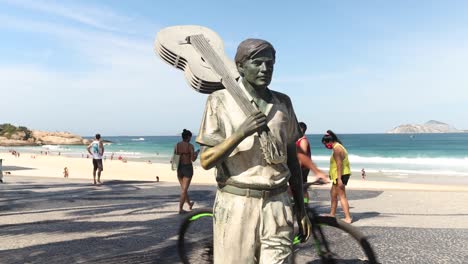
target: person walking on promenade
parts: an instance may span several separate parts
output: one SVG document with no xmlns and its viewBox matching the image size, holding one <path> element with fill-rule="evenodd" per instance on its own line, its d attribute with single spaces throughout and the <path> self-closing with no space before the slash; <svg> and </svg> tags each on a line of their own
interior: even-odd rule
<svg viewBox="0 0 468 264">
<path fill-rule="evenodd" d="M 329 176 L 333 183 L 330 191 L 331 199 L 331 203 L 330 216 L 335 217 L 339 197 L 340 203 L 343 211 L 345 215 L 344 221 L 348 223 L 352 223 L 352 219 L 349 210 L 349 204 L 346 195 L 346 186 L 351 175 L 350 164 L 348 158 L 348 153 L 342 143 L 333 131 L 327 129 L 327 133 L 322 137 L 322 142 L 326 148 L 332 150 L 332 154 L 330 159 L 330 163 Z"/>
<path fill-rule="evenodd" d="M 189 199 L 188 191 L 193 175 L 193 163 L 197 158 L 199 151 L 194 151 L 194 146 L 190 143 L 192 136 L 191 131 L 184 129 L 182 133 L 182 141 L 178 142 L 175 147 L 175 154 L 180 156 L 179 162 L 177 170 L 177 176 L 181 187 L 181 191 L 179 205 L 179 214 L 187 212 L 183 208 L 184 203 L 188 204 L 190 211 L 195 203 Z"/>
<path fill-rule="evenodd" d="M 271 83 L 276 54 L 274 47 L 267 41 L 258 39 L 247 39 L 239 44 L 235 58 L 237 69 L 241 77 L 232 90 L 240 93 L 246 103 L 250 103 L 255 109 L 251 114 L 244 114 L 245 105 L 239 105 L 230 92 L 225 89 L 213 92 L 208 97 L 197 141 L 202 147 L 200 162 L 204 169 L 216 168 L 216 178 L 218 185 L 213 211 L 214 237 L 214 264 L 261 263 L 292 263 L 294 229 L 292 207 L 287 191 L 289 182 L 295 203 L 296 215 L 304 241 L 310 237 L 311 225 L 304 207 L 301 170 L 297 157 L 295 141 L 301 137 L 297 120 L 290 98 L 286 95 L 269 89 L 267 85 Z M 270 140 L 260 141 L 259 133 L 269 131 Z"/>
<path fill-rule="evenodd" d="M 96 134 L 95 136 L 95 140 L 86 148 L 89 153 L 93 158 L 93 176 L 94 184 L 96 185 L 97 183 L 101 184 L 100 177 L 101 177 L 101 173 L 103 170 L 103 164 L 102 160 L 104 152 L 104 146 L 100 134 Z M 97 182 L 96 179 L 96 173 L 97 175 Z"/>
<path fill-rule="evenodd" d="M 296 143 L 297 150 L 299 163 L 300 163 L 301 167 L 303 182 L 304 186 L 307 183 L 310 170 L 312 170 L 314 174 L 317 178 L 316 180 L 323 180 L 324 182 L 328 182 L 328 178 L 314 163 L 311 158 L 311 153 L 310 144 L 305 133 L 307 129 L 307 125 L 303 122 L 299 122 L 299 126 L 301 131 L 302 137 L 297 140 Z M 304 198 L 304 202 L 305 204 L 309 203 L 309 199 L 310 199 L 308 191 L 305 187 L 303 192 Z M 304 155 L 307 157 L 300 157 Z"/>
</svg>

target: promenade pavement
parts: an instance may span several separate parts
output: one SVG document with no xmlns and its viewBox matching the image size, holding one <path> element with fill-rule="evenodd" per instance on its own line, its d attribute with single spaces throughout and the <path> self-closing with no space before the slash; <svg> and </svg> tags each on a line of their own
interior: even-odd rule
<svg viewBox="0 0 468 264">
<path fill-rule="evenodd" d="M 107 181 L 101 186 L 93 186 L 90 181 L 79 179 L 67 179 L 8 176 L 5 184 L 0 184 L 0 263 L 179 263 L 175 243 L 181 216 L 177 214 L 179 192 L 179 186 L 171 182 Z M 468 263 L 468 192 L 415 191 L 407 190 L 347 190 L 355 226 L 367 235 L 381 263 Z M 211 207 L 214 199 L 215 186 L 192 185 L 189 192 L 192 200 L 196 201 L 195 207 Z M 310 192 L 315 199 L 312 205 L 325 214 L 329 209 L 328 189 L 317 188 Z"/>
</svg>

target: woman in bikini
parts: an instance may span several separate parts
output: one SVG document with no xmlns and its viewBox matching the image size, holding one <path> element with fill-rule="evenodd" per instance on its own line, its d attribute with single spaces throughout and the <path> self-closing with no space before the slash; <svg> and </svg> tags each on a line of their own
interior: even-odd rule
<svg viewBox="0 0 468 264">
<path fill-rule="evenodd" d="M 195 161 L 198 155 L 199 151 L 194 151 L 194 146 L 190 142 L 192 137 L 192 133 L 188 130 L 184 129 L 182 133 L 182 141 L 177 143 L 175 147 L 175 153 L 180 155 L 179 166 L 178 164 L 177 175 L 181 188 L 181 192 L 179 206 L 179 214 L 185 213 L 186 211 L 182 209 L 185 202 L 189 205 L 190 211 L 195 203 L 189 199 L 188 190 L 192 179 L 193 173 L 193 161 Z"/>
</svg>

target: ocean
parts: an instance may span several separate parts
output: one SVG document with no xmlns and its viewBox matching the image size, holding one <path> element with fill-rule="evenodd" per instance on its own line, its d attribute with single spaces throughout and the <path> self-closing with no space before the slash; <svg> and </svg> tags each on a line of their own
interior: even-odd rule
<svg viewBox="0 0 468 264">
<path fill-rule="evenodd" d="M 468 133 L 455 133 L 453 134 L 346 134 L 338 135 L 348 151 L 353 174 L 360 175 L 360 170 L 364 167 L 367 173 L 377 172 L 387 174 L 405 175 L 416 174 L 429 175 L 427 174 L 458 176 L 464 177 L 468 176 Z M 175 144 L 180 140 L 180 136 L 116 136 L 103 138 L 113 143 L 106 144 L 105 149 L 108 159 L 113 152 L 116 159 L 120 156 L 129 160 L 149 161 L 168 164 Z M 10 149 L 14 149 L 20 152 L 37 152 L 49 150 L 51 154 L 58 154 L 76 157 L 87 156 L 85 146 L 56 146 L 47 145 L 39 147 L 0 147 L 1 152 Z M 321 140 L 322 135 L 307 135 L 311 144 L 312 158 L 319 167 L 326 172 L 328 167 L 331 151 L 323 147 Z M 197 150 L 199 146 L 191 140 Z"/>
</svg>

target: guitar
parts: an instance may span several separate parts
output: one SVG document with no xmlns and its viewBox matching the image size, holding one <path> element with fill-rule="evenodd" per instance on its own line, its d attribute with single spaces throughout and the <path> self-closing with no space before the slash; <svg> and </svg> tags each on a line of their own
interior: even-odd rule
<svg viewBox="0 0 468 264">
<path fill-rule="evenodd" d="M 239 74 L 233 61 L 228 58 L 224 53 L 224 46 L 222 41 L 218 34 L 207 28 L 199 26 L 172 26 L 164 29 L 158 32 L 154 48 L 156 53 L 167 63 L 179 69 L 184 71 L 187 82 L 192 88 L 199 92 L 207 94 L 211 93 L 217 90 L 224 89 L 220 76 L 215 72 L 211 70 L 211 67 L 186 39 L 191 34 L 203 34 L 209 41 L 215 51 L 219 54 L 223 54 L 220 58 L 229 71 L 235 79 L 239 78 Z"/>
<path fill-rule="evenodd" d="M 223 41 L 215 32 L 205 27 L 189 25 L 191 26 L 176 26 L 165 28 L 158 32 L 155 44 L 155 51 L 164 61 L 177 68 L 185 72 L 185 77 L 190 86 L 201 93 L 211 93 L 220 89 L 226 88 L 247 117 L 258 110 L 246 97 L 243 90 L 239 85 L 236 80 L 239 76 L 235 63 L 225 55 Z M 286 156 L 277 143 L 276 138 L 267 131 L 263 131 L 259 136 L 261 146 L 264 158 L 268 164 L 277 164 L 282 163 L 286 160 Z"/>
</svg>

